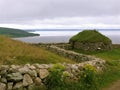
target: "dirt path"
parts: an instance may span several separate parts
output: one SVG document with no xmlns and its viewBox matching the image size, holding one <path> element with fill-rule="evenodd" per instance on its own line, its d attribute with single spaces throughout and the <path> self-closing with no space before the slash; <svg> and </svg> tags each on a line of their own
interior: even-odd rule
<svg viewBox="0 0 120 90">
<path fill-rule="evenodd" d="M 115 82 L 110 86 L 102 90 L 120 90 L 120 80 L 119 80 Z"/>
</svg>

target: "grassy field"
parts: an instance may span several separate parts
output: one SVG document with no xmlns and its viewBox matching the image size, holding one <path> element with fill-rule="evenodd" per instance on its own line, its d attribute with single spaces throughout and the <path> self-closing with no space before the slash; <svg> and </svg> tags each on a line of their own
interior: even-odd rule
<svg viewBox="0 0 120 90">
<path fill-rule="evenodd" d="M 43 48 L 38 47 L 31 45 L 18 41 L 12 40 L 4 36 L 0 36 L 0 64 L 22 64 L 31 63 L 29 64 L 38 63 L 57 63 L 61 62 L 61 63 L 65 62 L 70 63 L 74 63 L 74 62 L 70 60 L 59 56 L 46 50 Z"/>
<path fill-rule="evenodd" d="M 0 35 L 4 35 L 10 37 L 14 37 L 14 38 L 18 37 L 22 37 L 35 36 L 39 36 L 39 34 L 28 33 L 28 32 L 21 30 L 17 29 L 7 28 L 0 27 Z"/>
<path fill-rule="evenodd" d="M 97 82 L 100 88 L 102 88 L 112 85 L 113 82 L 119 80 L 120 78 L 120 47 L 116 47 L 118 48 L 114 48 L 111 50 L 107 51 L 93 52 L 87 52 L 75 50 L 74 51 L 81 53 L 82 53 L 95 56 L 103 59 L 106 60 L 106 68 L 104 72 L 103 74 L 102 72 L 102 74 L 98 76 L 98 82 Z"/>
</svg>

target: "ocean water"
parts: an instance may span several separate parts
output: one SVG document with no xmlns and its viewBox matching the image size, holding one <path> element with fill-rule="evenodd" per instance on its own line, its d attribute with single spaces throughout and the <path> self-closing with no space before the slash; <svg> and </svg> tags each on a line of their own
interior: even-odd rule
<svg viewBox="0 0 120 90">
<path fill-rule="evenodd" d="M 64 31 L 66 30 L 59 31 L 61 30 L 57 31 L 59 30 L 55 31 L 57 30 L 46 30 L 48 31 L 44 30 L 38 30 L 34 31 L 31 31 L 31 33 L 36 33 L 41 35 L 39 36 L 31 37 L 27 37 L 23 38 L 25 37 L 21 38 L 15 38 L 13 39 L 18 40 L 29 43 L 65 43 L 69 42 L 69 39 L 74 35 L 75 35 L 81 31 L 82 30 L 75 30 L 71 31 L 70 29 L 70 31 L 68 30 Z M 98 31 L 100 32 L 111 39 L 113 44 L 120 44 L 120 31 L 118 30 L 113 31 L 111 30 L 100 30 L 102 31 Z"/>
</svg>

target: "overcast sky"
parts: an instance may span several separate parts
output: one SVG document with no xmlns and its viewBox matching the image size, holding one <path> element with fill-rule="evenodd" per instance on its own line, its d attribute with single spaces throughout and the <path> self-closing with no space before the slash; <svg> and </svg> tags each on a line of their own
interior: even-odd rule
<svg viewBox="0 0 120 90">
<path fill-rule="evenodd" d="M 49 28 L 95 28 L 93 29 L 100 28 L 120 28 L 120 0 L 0 0 L 0 26 L 4 27 L 8 27 L 26 29 L 30 29 Z"/>
</svg>

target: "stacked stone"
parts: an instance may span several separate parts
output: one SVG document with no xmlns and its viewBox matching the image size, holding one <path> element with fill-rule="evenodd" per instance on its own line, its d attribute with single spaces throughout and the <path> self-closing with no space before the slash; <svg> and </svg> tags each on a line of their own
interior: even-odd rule
<svg viewBox="0 0 120 90">
<path fill-rule="evenodd" d="M 47 65 L 43 64 L 39 65 L 40 64 L 29 65 L 31 64 L 27 64 L 24 66 L 15 65 L 7 66 L 9 65 L 4 65 L 0 66 L 0 90 L 13 90 L 20 89 L 20 88 L 24 89 L 33 90 L 30 88 L 34 88 L 33 87 L 38 85 L 39 86 L 43 87 L 44 85 L 42 81 L 42 79 L 43 81 L 45 77 L 46 78 L 49 74 L 49 73 L 47 69 L 52 65 Z"/>
<path fill-rule="evenodd" d="M 16 90 L 20 89 L 25 90 L 31 90 L 36 86 L 42 87 L 46 88 L 45 84 L 45 80 L 46 78 L 49 74 L 50 73 L 48 69 L 49 69 L 55 65 L 53 64 L 37 64 L 29 65 L 31 64 L 27 64 L 23 66 L 19 65 L 1 65 L 0 68 L 0 90 Z M 105 61 L 99 60 L 92 60 L 94 61 L 89 61 L 77 64 L 65 64 L 67 63 L 62 64 L 65 68 L 64 74 L 65 73 L 67 73 L 68 76 L 71 80 L 76 81 L 79 77 L 80 72 L 83 71 L 84 66 L 87 64 L 89 64 L 97 68 L 98 71 L 102 70 L 104 67 Z"/>
<path fill-rule="evenodd" d="M 99 60 L 97 59 L 102 60 L 93 56 L 81 54 L 73 51 L 63 49 L 63 48 L 58 47 L 54 45 L 51 45 L 47 47 L 49 50 L 55 53 L 64 57 L 68 58 L 77 62 L 81 62 L 95 60 Z"/>
</svg>

